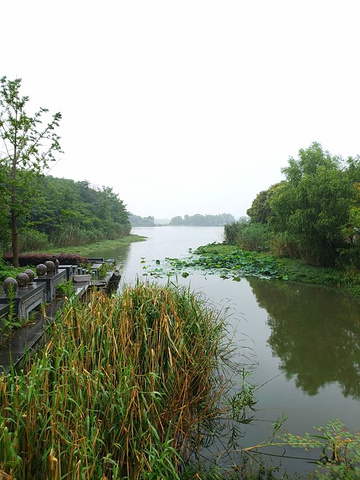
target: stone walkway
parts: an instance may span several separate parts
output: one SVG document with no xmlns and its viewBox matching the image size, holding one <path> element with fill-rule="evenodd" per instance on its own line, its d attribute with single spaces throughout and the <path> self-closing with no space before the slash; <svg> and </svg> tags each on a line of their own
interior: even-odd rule
<svg viewBox="0 0 360 480">
<path fill-rule="evenodd" d="M 47 305 L 45 311 L 45 316 L 40 312 L 35 323 L 30 324 L 17 330 L 7 344 L 0 347 L 0 373 L 5 373 L 10 371 L 12 367 L 16 369 L 21 369 L 29 355 L 31 356 L 36 350 L 44 345 L 48 338 L 48 331 L 50 327 L 62 310 L 64 299 L 58 299 Z M 88 289 L 90 282 L 85 282 L 76 284 L 76 295 L 81 298 Z"/>
</svg>

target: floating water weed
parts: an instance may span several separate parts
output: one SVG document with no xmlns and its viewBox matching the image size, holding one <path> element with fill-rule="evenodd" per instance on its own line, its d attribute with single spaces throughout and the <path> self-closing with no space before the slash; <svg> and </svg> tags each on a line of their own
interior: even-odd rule
<svg viewBox="0 0 360 480">
<path fill-rule="evenodd" d="M 190 457 L 203 438 L 204 432 L 200 427 L 219 415 L 218 401 L 223 388 L 219 379 L 214 375 L 221 357 L 227 353 L 220 314 L 207 306 L 202 299 L 185 288 L 160 287 L 156 285 L 138 283 L 133 287 L 125 287 L 121 295 L 110 298 L 98 292 L 93 294 L 86 305 L 68 301 L 62 317 L 53 328 L 53 338 L 46 348 L 29 364 L 27 370 L 17 375 L 14 371 L 0 378 L 0 470 L 19 479 L 98 478 L 127 478 L 132 479 L 179 478 L 180 463 Z"/>
</svg>

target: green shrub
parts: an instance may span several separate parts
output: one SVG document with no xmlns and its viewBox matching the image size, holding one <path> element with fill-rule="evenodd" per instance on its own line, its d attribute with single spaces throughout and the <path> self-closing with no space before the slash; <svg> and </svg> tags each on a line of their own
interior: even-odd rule
<svg viewBox="0 0 360 480">
<path fill-rule="evenodd" d="M 349 245 L 345 248 L 342 248 L 337 251 L 338 254 L 336 262 L 336 266 L 345 269 L 353 269 L 360 270 L 360 245 Z"/>
<path fill-rule="evenodd" d="M 74 296 L 75 292 L 75 288 L 71 280 L 67 280 L 69 281 L 63 281 L 56 285 L 56 296 L 59 298 L 66 298 L 64 297 L 70 298 Z"/>
<path fill-rule="evenodd" d="M 225 243 L 232 245 L 236 245 L 237 243 L 237 238 L 240 231 L 247 222 L 234 222 L 224 226 L 224 231 Z"/>
<path fill-rule="evenodd" d="M 224 226 L 225 243 L 238 246 L 249 251 L 265 251 L 269 249 L 269 243 L 271 236 L 271 232 L 267 224 L 251 222 L 246 220 L 247 221 L 235 222 Z"/>
<path fill-rule="evenodd" d="M 269 241 L 271 237 L 271 232 L 266 224 L 260 223 L 244 223 L 243 226 L 238 233 L 237 240 L 237 245 L 246 250 L 253 251 L 265 251 L 269 250 Z"/>
<path fill-rule="evenodd" d="M 300 258 L 299 248 L 296 241 L 290 237 L 289 233 L 284 232 L 278 233 L 273 235 L 270 242 L 270 249 L 273 254 L 279 257 L 292 258 Z"/>
</svg>

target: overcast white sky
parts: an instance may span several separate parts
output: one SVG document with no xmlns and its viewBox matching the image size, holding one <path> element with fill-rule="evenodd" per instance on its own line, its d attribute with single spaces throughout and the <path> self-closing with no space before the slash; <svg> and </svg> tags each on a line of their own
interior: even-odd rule
<svg viewBox="0 0 360 480">
<path fill-rule="evenodd" d="M 286 166 L 289 156 L 297 156 L 299 148 L 306 148 L 314 141 L 320 142 L 324 149 L 344 157 L 360 154 L 360 0 L 178 0 L 85 0 L 18 0 L 0 2 L 1 34 L 0 75 L 10 79 L 22 78 L 22 93 L 29 96 L 32 107 L 43 106 L 63 114 L 60 132 L 64 154 L 50 173 L 55 176 L 89 181 L 94 185 L 112 187 L 127 206 L 128 210 L 136 215 L 169 218 L 180 215 L 231 213 L 237 218 L 245 214 L 257 193 L 282 179 L 281 168 Z"/>
</svg>

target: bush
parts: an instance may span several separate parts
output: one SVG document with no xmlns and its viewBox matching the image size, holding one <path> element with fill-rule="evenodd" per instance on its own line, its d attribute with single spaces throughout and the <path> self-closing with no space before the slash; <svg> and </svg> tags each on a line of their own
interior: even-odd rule
<svg viewBox="0 0 360 480">
<path fill-rule="evenodd" d="M 265 251 L 269 250 L 269 242 L 271 235 L 269 228 L 266 224 L 260 223 L 251 223 L 247 224 L 244 224 L 244 228 L 240 231 L 238 235 L 237 242 L 239 246 L 246 250 L 255 251 Z"/>
<path fill-rule="evenodd" d="M 278 233 L 272 236 L 270 243 L 270 249 L 273 254 L 279 257 L 292 258 L 300 258 L 299 248 L 296 241 L 295 241 L 286 233 Z"/>
<path fill-rule="evenodd" d="M 360 248 L 358 245 L 354 246 L 355 245 L 349 245 L 345 248 L 342 248 L 337 250 L 338 256 L 336 262 L 336 266 L 343 269 L 353 269 L 360 270 Z"/>
<path fill-rule="evenodd" d="M 264 251 L 269 249 L 269 241 L 271 236 L 271 232 L 266 224 L 260 223 L 254 223 L 247 221 L 235 222 L 225 226 L 225 242 L 231 244 L 236 245 L 246 250 L 255 251 Z"/>
<path fill-rule="evenodd" d="M 238 236 L 241 231 L 245 226 L 249 224 L 249 222 L 247 221 L 243 221 L 241 222 L 235 222 L 225 225 L 224 228 L 225 243 L 232 245 L 237 245 Z"/>
</svg>

